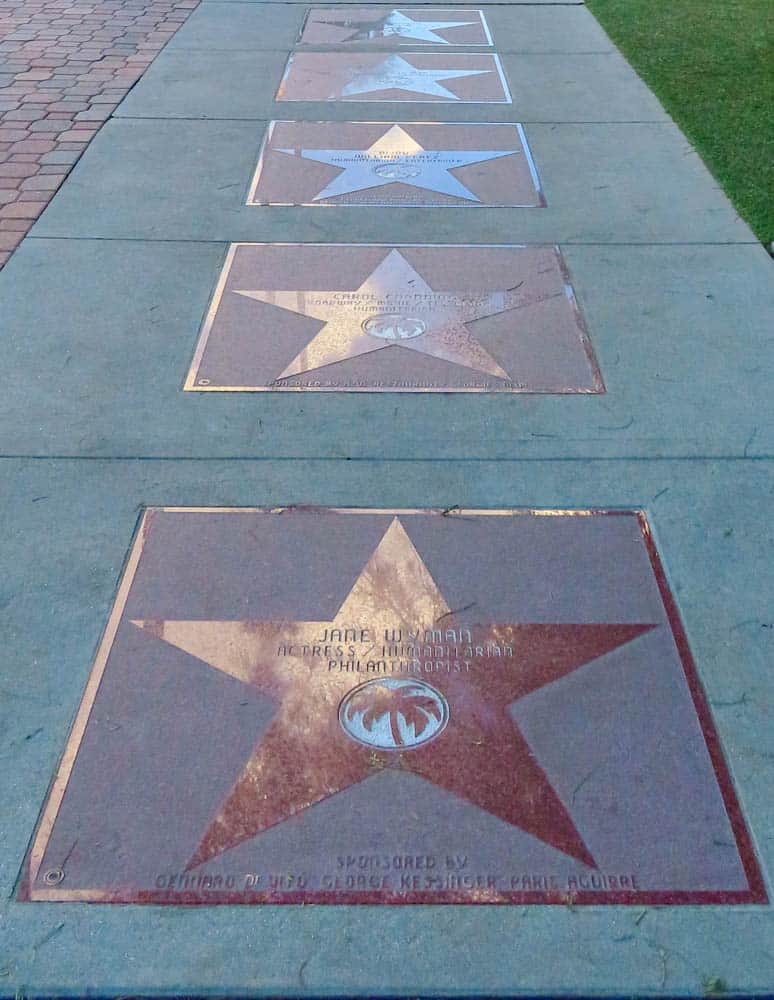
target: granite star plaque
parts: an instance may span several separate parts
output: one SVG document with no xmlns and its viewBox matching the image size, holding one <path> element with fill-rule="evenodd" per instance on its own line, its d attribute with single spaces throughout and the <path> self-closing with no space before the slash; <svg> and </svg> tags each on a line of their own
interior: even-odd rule
<svg viewBox="0 0 774 1000">
<path fill-rule="evenodd" d="M 521 124 L 465 124 L 274 121 L 269 124 L 247 201 L 251 205 L 305 205 L 412 207 L 532 207 L 544 205 L 538 174 Z"/>
<path fill-rule="evenodd" d="M 276 101 L 456 103 L 511 103 L 511 97 L 498 54 L 446 51 L 442 53 L 418 52 L 318 52 L 298 51 L 290 56 L 276 97 Z"/>
<path fill-rule="evenodd" d="M 355 7 L 351 8 L 312 8 L 308 13 L 299 38 L 299 45 L 356 45 L 360 48 L 373 47 L 381 48 L 424 45 L 435 46 L 463 45 L 468 46 L 492 46 L 492 40 L 483 11 L 479 9 L 453 8 L 424 8 Z"/>
<path fill-rule="evenodd" d="M 184 388 L 197 391 L 498 392 L 593 393 L 605 390 L 558 248 L 553 247 L 290 244 L 234 244 L 228 252 Z"/>
<path fill-rule="evenodd" d="M 766 902 L 764 884 L 679 618 L 643 514 L 623 511 L 461 511 L 172 509 L 144 513 L 84 696 L 31 847 L 19 893 L 24 900 L 186 904 L 263 903 L 741 904 Z"/>
</svg>

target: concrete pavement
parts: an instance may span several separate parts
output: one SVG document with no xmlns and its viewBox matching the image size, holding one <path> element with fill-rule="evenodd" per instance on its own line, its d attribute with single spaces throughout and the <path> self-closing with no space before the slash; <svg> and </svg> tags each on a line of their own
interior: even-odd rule
<svg viewBox="0 0 774 1000">
<path fill-rule="evenodd" d="M 709 743 L 717 732 L 755 858 L 767 885 L 774 844 L 771 648 L 772 528 L 771 318 L 774 313 L 773 264 L 671 121 L 581 4 L 517 3 L 483 7 L 514 103 L 366 101 L 278 102 L 274 97 L 307 11 L 305 4 L 205 0 L 108 121 L 0 276 L 5 352 L 0 414 L 4 554 L 0 603 L 5 641 L 3 775 L 9 821 L 2 829 L 2 991 L 33 995 L 118 994 L 342 995 L 684 995 L 770 992 L 774 978 L 771 908 L 766 902 L 563 905 L 198 906 L 21 901 L 23 862 L 91 671 L 143 509 L 150 507 L 324 507 L 644 511 L 711 712 Z M 228 249 L 232 242 L 408 245 L 558 245 L 607 391 L 598 394 L 184 392 L 183 385 Z M 335 121 L 523 122 L 547 202 L 544 208 L 255 207 L 244 204 L 269 119 Z M 689 807 L 667 796 L 649 823 L 657 840 L 669 816 Z M 541 590 L 544 568 L 524 560 L 520 588 Z M 194 584 L 213 604 L 223 581 L 217 574 Z M 366 815 L 369 847 L 386 843 L 376 814 Z M 291 272 L 284 290 L 331 287 Z M 481 321 L 480 344 L 497 344 L 491 317 Z M 644 687 L 636 718 L 647 720 L 648 688 Z M 256 584 L 283 589 L 269 570 Z M 199 792 L 195 766 L 189 779 L 192 804 Z M 172 742 L 183 714 L 168 718 Z M 116 808 L 131 808 L 115 784 Z M 434 833 L 442 849 L 454 831 Z M 547 562 L 564 566 L 559 547 Z"/>
</svg>

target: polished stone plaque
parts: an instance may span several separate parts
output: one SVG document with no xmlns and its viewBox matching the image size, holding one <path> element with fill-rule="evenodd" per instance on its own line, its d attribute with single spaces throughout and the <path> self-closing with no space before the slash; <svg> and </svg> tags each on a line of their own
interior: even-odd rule
<svg viewBox="0 0 774 1000">
<path fill-rule="evenodd" d="M 483 11 L 479 9 L 453 8 L 392 8 L 386 7 L 340 8 L 313 8 L 308 12 L 299 40 L 300 45 L 356 45 L 361 48 L 372 46 L 381 48 L 425 45 L 439 45 L 492 46 L 492 40 Z"/>
<path fill-rule="evenodd" d="M 531 207 L 544 205 L 538 174 L 521 124 L 474 124 L 275 121 L 269 124 L 247 201 L 250 205 L 294 205 L 454 207 Z"/>
<path fill-rule="evenodd" d="M 202 391 L 533 392 L 555 393 L 604 392 L 603 382 L 557 247 L 292 244 L 234 244 L 230 249 L 208 311 L 185 388 Z"/>
<path fill-rule="evenodd" d="M 383 52 L 317 52 L 299 51 L 290 56 L 276 97 L 277 101 L 297 101 L 449 103 L 511 103 L 511 97 L 499 56 L 493 53 L 482 53 L 446 51 L 442 53 L 416 52 L 389 53 Z"/>
<path fill-rule="evenodd" d="M 151 509 L 144 514 L 82 702 L 32 844 L 19 893 L 23 899 L 151 903 L 379 903 L 730 904 L 766 902 L 764 884 L 679 618 L 643 514 L 623 511 L 338 511 L 315 509 Z"/>
</svg>

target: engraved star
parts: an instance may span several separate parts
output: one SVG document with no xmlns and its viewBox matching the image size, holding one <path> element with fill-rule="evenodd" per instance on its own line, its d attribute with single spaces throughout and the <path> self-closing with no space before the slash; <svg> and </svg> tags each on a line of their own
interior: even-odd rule
<svg viewBox="0 0 774 1000">
<path fill-rule="evenodd" d="M 492 72 L 491 70 L 434 70 L 417 68 L 399 55 L 389 55 L 372 70 L 355 76 L 341 91 L 342 97 L 350 96 L 394 89 L 440 97 L 455 101 L 461 99 L 442 85 L 437 81 L 480 75 Z"/>
<path fill-rule="evenodd" d="M 186 869 L 194 868 L 387 767 L 411 772 L 488 812 L 590 867 L 596 864 L 572 818 L 509 713 L 509 705 L 656 627 L 649 624 L 470 624 L 472 643 L 488 652 L 473 661 L 469 671 L 434 673 L 431 681 L 449 705 L 448 724 L 429 741 L 417 746 L 384 751 L 378 757 L 345 731 L 338 718 L 342 699 L 361 682 L 363 675 L 331 668 L 325 656 L 314 661 L 300 647 L 318 644 L 326 628 L 366 630 L 375 647 L 387 629 L 461 628 L 402 524 L 395 517 L 331 622 L 189 621 L 133 621 L 134 625 L 246 684 L 253 685 L 276 702 L 274 717 L 202 838 Z M 513 657 L 495 656 L 492 647 L 513 646 Z"/>
<path fill-rule="evenodd" d="M 370 40 L 375 38 L 402 37 L 439 44 L 451 44 L 448 40 L 436 34 L 437 29 L 447 29 L 470 25 L 476 23 L 471 21 L 462 22 L 454 21 L 418 21 L 406 16 L 401 10 L 392 10 L 390 13 L 380 18 L 365 22 L 348 19 L 338 21 L 328 20 L 324 23 L 343 28 L 353 29 L 353 33 L 345 41 Z"/>
<path fill-rule="evenodd" d="M 530 297 L 511 290 L 481 293 L 435 292 L 397 250 L 392 250 L 357 290 L 303 291 L 234 290 L 236 294 L 323 321 L 325 325 L 278 377 L 286 378 L 341 361 L 396 346 L 467 367 L 505 380 L 510 376 L 469 332 L 465 323 L 529 304 Z"/>
<path fill-rule="evenodd" d="M 513 155 L 515 150 L 462 151 L 458 150 L 427 150 L 396 123 L 367 149 L 277 149 L 282 153 L 341 168 L 342 172 L 314 197 L 315 201 L 395 183 L 399 183 L 473 201 L 481 201 L 449 171 L 456 168 Z"/>
</svg>

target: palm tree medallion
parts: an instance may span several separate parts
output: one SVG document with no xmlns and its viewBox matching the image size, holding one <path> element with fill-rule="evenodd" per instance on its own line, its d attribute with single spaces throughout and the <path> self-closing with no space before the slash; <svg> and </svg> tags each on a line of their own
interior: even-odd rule
<svg viewBox="0 0 774 1000">
<path fill-rule="evenodd" d="M 339 720 L 344 732 L 355 741 L 377 749 L 388 750 L 412 749 L 428 742 L 441 733 L 449 719 L 449 704 L 440 692 L 424 681 L 395 678 L 382 678 L 369 681 L 350 691 L 340 705 Z"/>
</svg>

